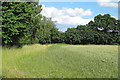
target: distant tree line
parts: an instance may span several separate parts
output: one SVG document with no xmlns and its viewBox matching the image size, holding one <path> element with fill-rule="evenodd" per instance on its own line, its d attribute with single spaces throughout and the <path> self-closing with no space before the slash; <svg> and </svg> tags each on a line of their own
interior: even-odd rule
<svg viewBox="0 0 120 80">
<path fill-rule="evenodd" d="M 120 26 L 120 20 L 117 20 L 109 15 L 109 14 L 102 15 L 98 15 L 94 17 L 94 21 L 90 21 L 88 24 L 84 25 L 78 25 L 77 28 L 68 28 L 66 32 L 60 32 L 56 27 L 55 22 L 51 20 L 52 19 L 41 15 L 40 13 L 42 10 L 41 5 L 37 5 L 39 4 L 36 2 L 3 2 L 2 5 L 2 45 L 5 46 L 20 46 L 28 44 L 33 44 L 38 43 L 42 44 L 51 43 L 58 43 L 77 44 L 115 44 L 120 42 L 120 29 L 119 24 Z"/>
<path fill-rule="evenodd" d="M 94 21 L 90 21 L 88 24 L 84 25 L 78 25 L 77 28 L 69 28 L 65 33 L 65 42 L 69 44 L 115 44 L 120 42 L 120 20 L 116 20 L 116 19 L 112 17 L 108 14 L 102 15 L 100 14 L 94 17 Z"/>
</svg>

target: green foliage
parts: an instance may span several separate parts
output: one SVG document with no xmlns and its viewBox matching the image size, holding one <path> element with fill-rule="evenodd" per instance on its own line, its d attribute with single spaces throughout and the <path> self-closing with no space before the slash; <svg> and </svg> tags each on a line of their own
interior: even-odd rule
<svg viewBox="0 0 120 80">
<path fill-rule="evenodd" d="M 70 28 L 65 32 L 61 32 L 57 30 L 55 23 L 57 23 L 51 20 L 53 19 L 43 16 L 40 14 L 42 10 L 42 5 L 38 5 L 38 3 L 36 2 L 3 2 L 2 7 L 2 45 L 5 46 L 19 46 L 27 44 L 33 44 L 38 43 L 42 44 L 51 43 L 59 43 L 78 44 L 111 44 L 120 43 L 120 20 L 117 20 L 109 15 L 109 14 L 102 15 L 100 14 L 94 17 L 94 21 L 90 21 L 88 24 L 84 25 L 78 25 L 77 28 Z"/>
<path fill-rule="evenodd" d="M 47 43 L 51 43 L 52 41 L 51 42 L 52 38 L 51 40 L 52 35 L 50 34 L 52 34 L 52 30 L 56 30 L 54 29 L 58 30 L 55 28 L 55 23 L 50 19 L 52 18 L 47 18 L 44 16 L 43 15 L 42 20 L 39 21 L 39 25 L 38 26 L 39 28 L 37 30 L 35 35 L 37 40 L 39 41 L 37 42 L 43 44 Z"/>
<path fill-rule="evenodd" d="M 80 37 L 78 33 L 77 29 L 73 28 L 68 28 L 68 29 L 65 33 L 65 42 L 69 44 L 77 44 L 81 42 L 80 39 Z"/>
<path fill-rule="evenodd" d="M 29 27 L 32 23 L 32 14 L 34 11 L 34 7 L 36 4 L 37 3 L 29 2 L 3 2 L 2 7 L 2 36 L 3 46 L 6 45 L 11 46 L 16 45 L 20 45 L 20 39 L 24 37 L 25 36 L 28 29 L 26 28 L 30 28 Z"/>
<path fill-rule="evenodd" d="M 88 24 L 84 25 L 78 25 L 77 28 L 73 28 L 69 29 L 65 32 L 66 35 L 65 42 L 69 44 L 112 44 L 119 43 L 120 37 L 120 27 L 119 29 L 120 20 L 117 20 L 109 15 L 110 14 L 107 14 L 103 15 L 99 15 L 95 16 L 94 21 L 90 21 Z"/>
</svg>

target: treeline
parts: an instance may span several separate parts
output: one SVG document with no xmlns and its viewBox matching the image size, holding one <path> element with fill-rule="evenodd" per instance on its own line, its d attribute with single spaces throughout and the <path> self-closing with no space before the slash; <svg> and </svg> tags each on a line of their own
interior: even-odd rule
<svg viewBox="0 0 120 80">
<path fill-rule="evenodd" d="M 38 2 L 3 2 L 2 5 L 2 46 L 21 46 L 27 44 L 33 44 L 37 43 L 44 44 L 46 43 L 63 42 L 61 37 L 62 33 L 60 33 L 56 27 L 55 22 L 50 19 L 52 18 L 48 18 L 44 16 L 43 16 L 40 14 L 42 10 L 41 5 L 38 5 Z"/>
<path fill-rule="evenodd" d="M 112 17 L 108 14 L 102 15 L 100 14 L 94 17 L 94 21 L 90 21 L 88 24 L 84 25 L 78 25 L 77 28 L 69 28 L 65 33 L 65 42 L 69 44 L 116 44 L 120 42 L 120 20 L 116 20 L 116 19 Z"/>
<path fill-rule="evenodd" d="M 3 2 L 2 7 L 2 45 L 5 46 L 21 46 L 27 44 L 33 44 L 38 43 L 42 44 L 51 43 L 58 43 L 77 44 L 115 44 L 119 42 L 120 42 L 120 28 L 118 25 L 120 24 L 120 20 L 117 20 L 109 15 L 109 14 L 95 16 L 94 21 L 90 21 L 88 24 L 84 25 L 78 25 L 77 28 L 67 28 L 69 29 L 65 32 L 60 32 L 56 27 L 55 22 L 51 20 L 52 19 L 41 15 L 40 13 L 42 10 L 41 5 L 37 5 L 39 4 L 36 2 Z"/>
</svg>

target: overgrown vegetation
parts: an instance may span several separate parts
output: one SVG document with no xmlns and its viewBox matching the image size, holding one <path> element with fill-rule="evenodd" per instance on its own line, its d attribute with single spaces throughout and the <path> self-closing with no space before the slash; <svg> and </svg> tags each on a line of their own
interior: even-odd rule
<svg viewBox="0 0 120 80">
<path fill-rule="evenodd" d="M 14 48 L 10 49 L 6 48 L 3 48 L 2 52 L 3 52 L 2 58 L 3 58 L 2 62 L 4 63 L 2 65 L 3 77 L 11 78 L 15 77 L 13 78 L 117 78 L 118 76 L 118 46 L 116 45 L 68 45 L 62 44 L 44 45 L 40 45 L 36 44 L 38 45 L 26 45 L 21 48 Z"/>
<path fill-rule="evenodd" d="M 33 44 L 38 43 L 42 44 L 51 43 L 59 43 L 78 44 L 115 44 L 120 42 L 120 27 L 118 27 L 120 23 L 120 20 L 117 20 L 109 15 L 109 14 L 102 15 L 98 15 L 94 17 L 94 21 L 90 21 L 88 24 L 84 25 L 78 25 L 77 28 L 70 28 L 65 32 L 59 32 L 57 28 L 56 27 L 55 22 L 51 20 L 52 19 L 41 15 L 40 13 L 42 10 L 41 5 L 37 5 L 39 4 L 36 2 L 3 2 L 2 7 L 2 45 L 5 46 L 19 46 L 27 44 Z"/>
</svg>

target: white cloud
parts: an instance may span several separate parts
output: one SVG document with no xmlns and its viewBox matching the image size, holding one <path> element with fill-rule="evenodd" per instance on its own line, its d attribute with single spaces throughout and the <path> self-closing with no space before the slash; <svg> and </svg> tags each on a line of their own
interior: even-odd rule
<svg viewBox="0 0 120 80">
<path fill-rule="evenodd" d="M 99 13 L 103 16 L 105 14 L 103 13 Z"/>
<path fill-rule="evenodd" d="M 45 7 L 45 5 L 42 5 L 43 10 L 42 10 L 41 14 L 48 17 L 51 17 L 53 21 L 57 21 L 58 24 L 66 24 L 73 25 L 86 24 L 91 20 L 93 19 L 84 19 L 81 17 L 86 16 L 91 16 L 92 14 L 91 10 L 89 9 L 85 10 L 81 8 L 74 8 L 76 9 L 68 8 L 63 8 L 60 10 L 54 7 Z"/>
<path fill-rule="evenodd" d="M 110 16 L 112 17 L 117 19 L 117 17 L 115 16 Z"/>
<path fill-rule="evenodd" d="M 118 7 L 118 4 L 119 0 L 98 0 L 99 5 L 103 7 Z"/>
</svg>

